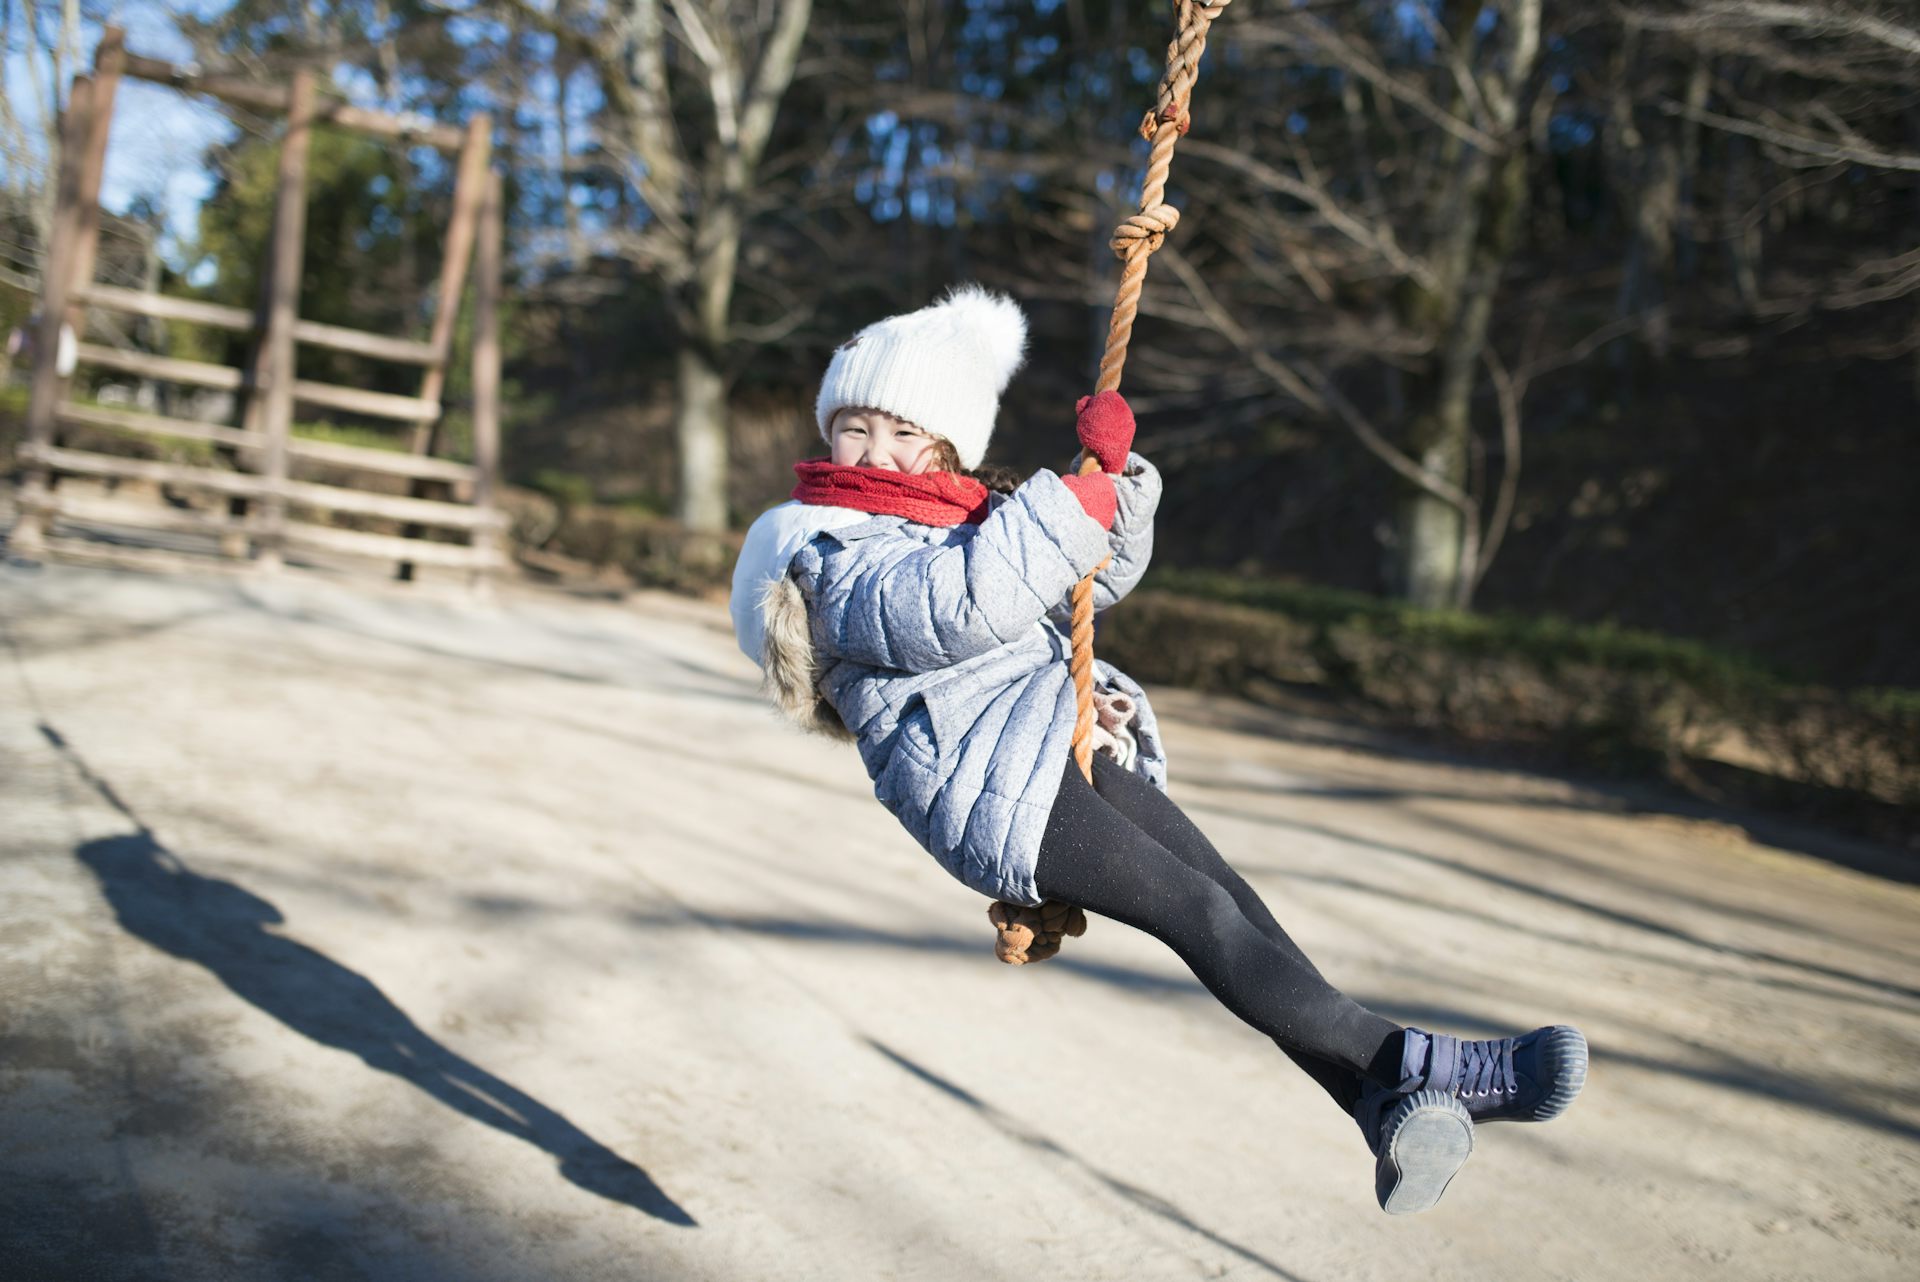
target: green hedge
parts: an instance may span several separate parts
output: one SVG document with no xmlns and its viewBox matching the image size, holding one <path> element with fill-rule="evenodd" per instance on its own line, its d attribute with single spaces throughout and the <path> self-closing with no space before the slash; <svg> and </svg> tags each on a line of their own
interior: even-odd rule
<svg viewBox="0 0 1920 1282">
<path fill-rule="evenodd" d="M 1619 772 L 1685 776 L 1695 763 L 1716 762 L 1885 805 L 1920 806 L 1920 691 L 1884 689 L 1842 693 L 1792 682 L 1753 659 L 1672 637 L 1553 619 L 1421 610 L 1363 595 L 1220 574 L 1162 572 L 1101 622 L 1101 653 L 1144 680 L 1258 697 L 1262 687 L 1311 685 L 1384 714 L 1387 719 L 1471 740 L 1535 745 L 1565 760 Z"/>
<path fill-rule="evenodd" d="M 1253 606 L 1319 627 L 1358 629 L 1407 643 L 1434 646 L 1460 656 L 1493 655 L 1524 658 L 1549 672 L 1575 665 L 1599 665 L 1618 672 L 1663 675 L 1730 696 L 1778 687 L 1780 675 L 1755 659 L 1688 640 L 1606 624 L 1580 624 L 1552 616 L 1529 616 L 1420 609 L 1356 592 L 1205 571 L 1169 571 L 1152 573 L 1147 586 L 1181 595 Z"/>
</svg>

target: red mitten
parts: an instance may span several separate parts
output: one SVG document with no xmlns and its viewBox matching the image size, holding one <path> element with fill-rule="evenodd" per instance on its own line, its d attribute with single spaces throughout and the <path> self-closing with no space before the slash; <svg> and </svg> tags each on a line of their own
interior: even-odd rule
<svg viewBox="0 0 1920 1282">
<path fill-rule="evenodd" d="M 1117 474 L 1123 471 L 1135 435 L 1136 425 L 1131 409 L 1117 391 L 1105 391 L 1080 399 L 1076 406 L 1076 433 L 1084 448 L 1098 460 L 1103 471 Z"/>
<path fill-rule="evenodd" d="M 1105 471 L 1079 476 L 1067 476 L 1060 478 L 1078 500 L 1087 513 L 1105 529 L 1110 531 L 1117 514 L 1117 494 L 1111 477 Z"/>
</svg>

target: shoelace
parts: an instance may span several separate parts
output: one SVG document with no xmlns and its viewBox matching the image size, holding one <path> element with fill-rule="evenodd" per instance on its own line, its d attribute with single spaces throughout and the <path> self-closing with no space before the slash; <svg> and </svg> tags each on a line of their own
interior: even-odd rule
<svg viewBox="0 0 1920 1282">
<path fill-rule="evenodd" d="M 1518 1092 L 1518 1083 L 1514 1063 L 1514 1038 L 1459 1042 L 1459 1058 L 1456 1079 L 1461 1097 L 1487 1098 L 1495 1095 L 1510 1096 Z"/>
</svg>

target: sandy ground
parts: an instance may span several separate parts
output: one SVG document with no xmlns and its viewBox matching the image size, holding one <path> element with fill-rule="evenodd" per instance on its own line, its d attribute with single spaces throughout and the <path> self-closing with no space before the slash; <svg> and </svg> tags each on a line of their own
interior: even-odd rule
<svg viewBox="0 0 1920 1282">
<path fill-rule="evenodd" d="M 297 573 L 273 581 L 155 576 L 54 566 L 0 569 L 0 1279 L 1290 1279 L 1912 1279 L 1920 1264 L 1920 889 L 1839 865 L 1890 856 L 1727 815 L 1673 814 L 1615 790 L 1450 762 L 1326 722 L 1164 691 L 1175 793 L 1337 984 L 1391 1017 L 1470 1035 L 1576 1021 L 1597 1052 L 1587 1095 L 1555 1124 L 1491 1126 L 1440 1208 L 1400 1220 L 1379 1213 L 1359 1132 L 1266 1042 L 1230 1017 L 1152 940 L 1101 921 L 1058 962 L 1018 971 L 994 963 L 982 902 L 935 867 L 878 807 L 850 750 L 787 732 L 764 708 L 718 608 L 658 597 L 594 603 L 516 588 L 492 606 Z"/>
</svg>

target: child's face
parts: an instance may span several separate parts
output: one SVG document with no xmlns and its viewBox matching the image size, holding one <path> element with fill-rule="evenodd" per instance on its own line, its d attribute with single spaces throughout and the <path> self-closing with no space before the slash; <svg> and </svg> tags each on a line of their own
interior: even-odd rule
<svg viewBox="0 0 1920 1282">
<path fill-rule="evenodd" d="M 912 423 L 882 411 L 864 408 L 844 408 L 835 413 L 830 441 L 832 462 L 837 465 L 870 467 L 919 475 L 932 469 L 934 437 Z"/>
</svg>

